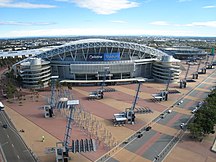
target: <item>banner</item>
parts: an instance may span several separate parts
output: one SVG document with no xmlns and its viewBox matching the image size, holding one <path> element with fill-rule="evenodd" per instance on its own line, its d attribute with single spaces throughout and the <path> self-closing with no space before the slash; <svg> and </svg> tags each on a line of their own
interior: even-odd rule
<svg viewBox="0 0 216 162">
<path fill-rule="evenodd" d="M 211 55 L 214 55 L 214 48 L 212 48 Z"/>
<path fill-rule="evenodd" d="M 103 61 L 104 59 L 104 55 L 102 54 L 89 54 L 87 60 L 90 61 Z"/>
<path fill-rule="evenodd" d="M 120 60 L 120 52 L 115 52 L 117 53 L 111 53 L 97 54 L 89 54 L 87 60 L 88 61 L 116 61 Z"/>
<path fill-rule="evenodd" d="M 104 53 L 104 61 L 116 61 L 120 60 L 120 52 L 115 52 L 117 53 Z"/>
</svg>

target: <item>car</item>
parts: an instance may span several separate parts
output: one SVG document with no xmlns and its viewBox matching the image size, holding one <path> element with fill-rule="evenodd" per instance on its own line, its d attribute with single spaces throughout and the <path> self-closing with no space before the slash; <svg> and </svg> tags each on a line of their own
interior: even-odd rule
<svg viewBox="0 0 216 162">
<path fill-rule="evenodd" d="M 181 130 L 182 129 L 185 127 L 185 123 L 181 123 L 180 126 Z"/>
<path fill-rule="evenodd" d="M 147 126 L 146 129 L 146 131 L 149 131 L 152 127 L 151 126 Z"/>
<path fill-rule="evenodd" d="M 204 101 L 200 101 L 197 105 L 197 107 L 201 107 L 204 103 Z"/>
<path fill-rule="evenodd" d="M 2 102 L 0 102 L 0 110 L 4 110 L 4 106 Z"/>
<path fill-rule="evenodd" d="M 173 111 L 170 109 L 166 112 L 171 113 Z"/>
<path fill-rule="evenodd" d="M 196 107 L 190 112 L 194 114 L 198 109 L 198 107 Z"/>
<path fill-rule="evenodd" d="M 2 127 L 6 129 L 8 127 L 7 124 L 3 124 Z"/>
<path fill-rule="evenodd" d="M 160 116 L 162 119 L 165 118 L 165 114 L 163 113 L 161 114 L 160 115 Z"/>
</svg>

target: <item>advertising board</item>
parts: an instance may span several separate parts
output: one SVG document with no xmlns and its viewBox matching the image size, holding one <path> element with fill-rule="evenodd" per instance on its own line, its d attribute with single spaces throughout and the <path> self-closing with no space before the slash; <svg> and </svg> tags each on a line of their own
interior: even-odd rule
<svg viewBox="0 0 216 162">
<path fill-rule="evenodd" d="M 87 60 L 90 61 L 116 61 L 120 60 L 120 52 L 115 52 L 117 53 L 111 53 L 97 54 L 89 54 Z"/>
<path fill-rule="evenodd" d="M 103 61 L 104 59 L 104 55 L 102 54 L 89 54 L 87 60 L 90 61 Z"/>
<path fill-rule="evenodd" d="M 104 61 L 116 61 L 120 60 L 120 52 L 115 52 L 117 53 L 104 53 Z"/>
</svg>

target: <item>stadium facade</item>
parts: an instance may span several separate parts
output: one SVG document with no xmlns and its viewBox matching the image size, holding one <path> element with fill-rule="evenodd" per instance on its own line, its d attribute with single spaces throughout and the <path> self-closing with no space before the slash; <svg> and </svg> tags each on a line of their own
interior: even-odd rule
<svg viewBox="0 0 216 162">
<path fill-rule="evenodd" d="M 162 51 L 168 54 L 173 56 L 174 58 L 182 60 L 186 60 L 190 58 L 204 58 L 202 59 L 206 58 L 206 57 L 209 53 L 202 49 L 186 46 L 174 46 L 172 47 L 159 49 Z"/>
<path fill-rule="evenodd" d="M 74 41 L 44 52 L 38 53 L 17 63 L 13 67 L 17 75 L 21 76 L 24 87 L 37 87 L 39 82 L 43 82 L 46 87 L 51 76 L 59 76 L 59 80 L 62 82 L 66 82 L 75 84 L 88 83 L 99 83 L 103 81 L 104 75 L 106 78 L 106 82 L 113 83 L 133 81 L 137 80 L 138 78 L 153 79 L 160 82 L 166 82 L 171 75 L 171 81 L 175 82 L 179 80 L 180 68 L 179 63 L 180 61 L 159 50 L 147 46 L 134 43 L 125 42 L 103 39 L 84 39 L 82 40 Z"/>
</svg>

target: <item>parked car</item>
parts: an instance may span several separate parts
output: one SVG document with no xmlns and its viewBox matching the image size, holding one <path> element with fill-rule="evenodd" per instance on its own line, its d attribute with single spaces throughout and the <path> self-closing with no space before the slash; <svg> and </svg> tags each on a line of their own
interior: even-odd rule
<svg viewBox="0 0 216 162">
<path fill-rule="evenodd" d="M 4 110 L 4 106 L 2 102 L 0 102 L 0 110 Z"/>
<path fill-rule="evenodd" d="M 173 111 L 170 109 L 166 112 L 171 113 Z"/>
<path fill-rule="evenodd" d="M 7 124 L 3 124 L 2 127 L 6 129 L 8 127 Z"/>
<path fill-rule="evenodd" d="M 194 114 L 198 109 L 198 107 L 196 107 L 190 112 Z"/>
<path fill-rule="evenodd" d="M 182 129 L 184 128 L 186 124 L 185 123 L 181 123 L 180 126 L 181 130 Z"/>
</svg>

